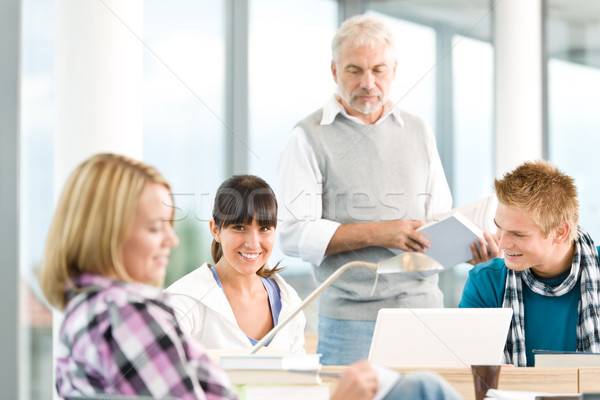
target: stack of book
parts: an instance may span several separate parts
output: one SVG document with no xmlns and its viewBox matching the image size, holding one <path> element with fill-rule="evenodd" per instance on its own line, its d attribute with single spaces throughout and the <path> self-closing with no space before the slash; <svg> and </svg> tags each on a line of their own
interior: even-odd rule
<svg viewBox="0 0 600 400">
<path fill-rule="evenodd" d="M 309 399 L 322 400 L 329 399 L 330 393 L 329 386 L 322 383 L 319 374 L 321 367 L 319 354 L 292 355 L 268 354 L 239 354 L 237 355 L 224 355 L 220 357 L 220 365 L 227 373 L 231 381 L 235 386 L 240 400 L 259 400 L 282 399 L 290 400 L 299 399 Z"/>
<path fill-rule="evenodd" d="M 581 400 L 583 396 L 579 393 L 547 393 L 523 391 L 500 390 L 494 389 L 489 389 L 486 396 L 485 400 Z"/>
<path fill-rule="evenodd" d="M 573 352 L 567 351 L 535 350 L 533 350 L 535 364 L 535 367 L 561 367 L 565 368 L 572 367 L 576 368 L 585 367 L 600 367 L 600 353 Z"/>
</svg>

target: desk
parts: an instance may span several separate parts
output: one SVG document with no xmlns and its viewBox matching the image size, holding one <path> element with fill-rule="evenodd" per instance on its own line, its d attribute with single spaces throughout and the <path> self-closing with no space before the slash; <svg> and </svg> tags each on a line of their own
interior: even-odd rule
<svg viewBox="0 0 600 400">
<path fill-rule="evenodd" d="M 586 367 L 584 368 L 579 368 L 579 392 L 600 392 L 600 367 Z"/>
<path fill-rule="evenodd" d="M 556 393 L 600 392 L 600 368 L 540 368 L 526 367 L 520 368 L 504 367 L 500 373 L 499 384 L 499 390 L 511 390 Z M 472 372 L 469 368 L 431 368 L 430 370 L 436 372 L 444 378 L 467 400 L 475 400 Z M 323 366 L 323 371 L 342 373 L 345 367 L 341 366 Z M 408 373 L 420 369 L 398 368 L 400 372 Z M 324 382 L 335 383 L 336 378 L 323 377 Z"/>
</svg>

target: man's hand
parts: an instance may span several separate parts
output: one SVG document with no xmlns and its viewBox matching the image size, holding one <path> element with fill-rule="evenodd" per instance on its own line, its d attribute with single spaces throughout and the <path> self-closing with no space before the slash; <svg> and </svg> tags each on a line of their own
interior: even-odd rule
<svg viewBox="0 0 600 400">
<path fill-rule="evenodd" d="M 377 391 L 377 373 L 368 361 L 364 360 L 355 363 L 346 368 L 344 373 L 338 383 L 334 393 L 330 400 L 361 400 L 372 399 L 375 395 Z"/>
<path fill-rule="evenodd" d="M 379 223 L 376 235 L 377 245 L 382 247 L 399 249 L 407 251 L 423 252 L 430 247 L 431 242 L 423 235 L 415 230 L 423 225 L 423 221 L 413 220 L 393 220 Z"/>
<path fill-rule="evenodd" d="M 502 251 L 500 250 L 498 245 L 499 241 L 498 237 L 494 234 L 488 232 L 484 232 L 484 239 L 480 238 L 478 240 L 476 243 L 471 243 L 470 246 L 473 255 L 473 259 L 469 263 L 476 265 L 480 263 L 485 262 L 497 257 L 502 257 Z"/>
<path fill-rule="evenodd" d="M 375 246 L 405 250 L 406 251 L 424 251 L 431 246 L 428 239 L 420 233 L 415 230 L 423 224 L 423 221 L 411 220 L 391 220 L 391 221 L 344 224 L 338 227 L 330 241 L 325 253 L 327 255 L 348 251 L 361 249 L 366 247 Z"/>
</svg>

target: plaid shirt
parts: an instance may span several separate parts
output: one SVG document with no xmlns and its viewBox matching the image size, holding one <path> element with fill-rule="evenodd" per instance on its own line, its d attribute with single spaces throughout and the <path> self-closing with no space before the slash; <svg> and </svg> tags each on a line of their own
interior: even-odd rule
<svg viewBox="0 0 600 400">
<path fill-rule="evenodd" d="M 56 357 L 57 369 L 56 383 L 58 392 L 62 397 L 100 393 L 108 394 L 145 395 L 157 398 L 174 397 L 178 399 L 232 399 L 236 398 L 231 384 L 224 371 L 210 360 L 199 343 L 182 333 L 177 324 L 172 309 L 166 305 L 167 295 L 150 286 L 115 281 L 103 276 L 84 274 L 75 280 L 75 285 L 85 291 L 81 293 L 67 292 L 68 303 L 60 333 L 60 342 Z"/>
</svg>

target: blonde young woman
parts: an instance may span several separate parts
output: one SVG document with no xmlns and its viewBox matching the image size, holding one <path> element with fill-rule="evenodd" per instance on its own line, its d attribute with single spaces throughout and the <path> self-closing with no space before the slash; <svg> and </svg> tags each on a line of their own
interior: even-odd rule
<svg viewBox="0 0 600 400">
<path fill-rule="evenodd" d="M 41 279 L 42 288 L 49 303 L 64 312 L 56 358 L 56 388 L 62 398 L 94 394 L 123 395 L 142 395 L 160 398 L 195 399 L 236 399 L 234 391 L 225 373 L 206 356 L 202 345 L 181 331 L 169 302 L 168 295 L 151 286 L 162 282 L 171 248 L 179 244 L 172 225 L 174 209 L 168 183 L 156 169 L 138 161 L 116 154 L 99 154 L 90 158 L 77 167 L 68 179 L 58 203 L 49 231 Z M 340 379 L 332 399 L 372 399 L 377 389 L 377 374 L 367 361 L 351 365 Z"/>
<path fill-rule="evenodd" d="M 64 313 L 59 339 L 60 343 L 56 356 L 56 385 L 59 395 L 63 397 L 101 393 L 105 394 L 147 395 L 159 398 L 169 396 L 181 399 L 222 399 L 236 398 L 225 373 L 207 357 L 202 346 L 179 330 L 172 310 L 166 303 L 166 295 L 150 285 L 162 284 L 171 248 L 179 244 L 172 225 L 174 211 L 168 183 L 157 170 L 143 163 L 115 154 L 100 154 L 92 157 L 77 167 L 68 180 L 60 198 L 49 230 L 41 281 L 43 291 L 49 302 Z"/>
</svg>

